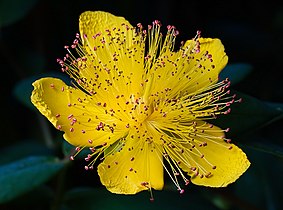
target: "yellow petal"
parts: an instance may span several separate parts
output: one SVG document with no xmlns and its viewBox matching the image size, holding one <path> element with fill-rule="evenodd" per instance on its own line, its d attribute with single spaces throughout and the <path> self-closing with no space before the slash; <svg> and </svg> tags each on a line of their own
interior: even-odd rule
<svg viewBox="0 0 283 210">
<path fill-rule="evenodd" d="M 188 74 L 190 78 L 188 82 L 188 92 L 203 91 L 203 89 L 212 84 L 217 82 L 219 74 L 226 65 L 228 61 L 228 57 L 225 52 L 224 46 L 219 39 L 205 38 L 199 38 L 200 48 L 198 53 L 193 53 L 187 64 L 185 68 L 189 69 Z M 194 40 L 188 40 L 185 44 L 183 48 L 185 49 L 192 50 L 192 46 L 194 46 Z"/>
<path fill-rule="evenodd" d="M 108 156 L 105 159 L 98 167 L 98 171 L 102 184 L 105 185 L 108 190 L 114 193 L 121 194 L 134 194 L 143 190 L 148 190 L 149 188 L 153 188 L 160 191 L 163 187 L 163 167 L 161 162 L 162 158 L 161 150 L 160 146 L 155 144 L 146 142 L 145 139 L 140 139 L 130 138 L 131 134 L 129 134 L 125 141 L 125 145 L 122 150 Z"/>
<path fill-rule="evenodd" d="M 114 85 L 114 92 L 117 87 L 121 88 L 126 87 L 123 94 L 127 93 L 128 86 L 132 86 L 129 88 L 134 92 L 140 92 L 140 84 L 142 81 L 142 76 L 144 71 L 143 67 L 144 49 L 144 42 L 141 42 L 141 37 L 136 34 L 136 31 L 130 23 L 124 18 L 113 15 L 107 12 L 97 11 L 93 12 L 88 10 L 80 15 L 79 24 L 80 31 L 88 67 L 79 72 L 84 77 L 88 78 L 93 78 L 94 81 L 97 81 L 103 85 L 109 78 L 113 79 Z M 99 73 L 99 78 L 96 77 L 96 73 Z M 116 79 L 122 77 L 125 79 Z"/>
<path fill-rule="evenodd" d="M 93 102 L 91 97 L 78 89 L 67 86 L 64 82 L 59 79 L 51 78 L 44 78 L 39 80 L 38 80 L 33 83 L 34 89 L 32 93 L 31 100 L 35 106 L 56 128 L 65 132 L 64 137 L 68 142 L 75 146 L 96 146 L 104 144 L 105 142 L 112 143 L 126 134 L 123 132 L 115 132 L 115 136 L 107 127 L 104 131 L 96 129 L 100 122 L 104 123 L 107 116 L 105 116 L 103 108 L 98 106 Z"/>
<path fill-rule="evenodd" d="M 193 134 L 189 143 L 175 144 L 176 149 L 167 148 L 168 153 L 172 159 L 178 162 L 180 168 L 186 172 L 191 176 L 191 182 L 198 185 L 214 187 L 224 187 L 231 183 L 235 182 L 247 169 L 251 165 L 244 152 L 239 148 L 236 145 L 228 143 L 223 140 L 224 135 L 222 130 L 216 126 L 210 127 L 204 122 L 197 122 L 199 131 L 195 134 Z"/>
<path fill-rule="evenodd" d="M 113 28 L 120 29 L 125 33 L 126 36 L 131 35 L 131 33 L 128 34 L 128 32 L 127 28 L 132 28 L 131 24 L 123 17 L 119 17 L 107 12 L 99 11 L 86 11 L 80 15 L 79 22 L 79 26 L 82 39 L 84 39 L 84 35 L 86 35 L 91 40 L 96 40 L 91 38 L 94 36 L 98 33 L 102 33 L 103 35 L 107 34 L 106 30 L 112 30 Z M 122 23 L 126 25 L 126 27 L 122 27 Z M 132 39 L 128 36 L 128 40 Z"/>
</svg>

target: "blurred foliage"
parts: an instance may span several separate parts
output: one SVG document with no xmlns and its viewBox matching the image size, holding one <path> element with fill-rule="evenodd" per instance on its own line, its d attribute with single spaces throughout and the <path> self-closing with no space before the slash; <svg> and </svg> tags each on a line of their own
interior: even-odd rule
<svg viewBox="0 0 283 210">
<path fill-rule="evenodd" d="M 0 198 L 0 204 L 11 200 L 24 193 L 33 189 L 41 184 L 47 180 L 51 177 L 62 168 L 64 164 L 57 161 L 56 162 L 56 158 L 43 156 L 29 156 L 29 157 L 6 164 L 0 167 L 0 181 L 1 185 Z"/>
<path fill-rule="evenodd" d="M 10 1 L 12 0 L 1 0 L 0 3 L 0 15 L 1 13 L 0 20 L 0 28 L 7 26 L 16 22 L 17 21 L 21 20 L 35 5 L 38 0 L 25 0 L 27 1 L 16 0 Z"/>
<path fill-rule="evenodd" d="M 1 185 L 0 196 L 0 210 L 17 209 L 50 209 L 54 210 L 99 209 L 161 209 L 254 210 L 274 210 L 283 208 L 282 178 L 283 168 L 282 120 L 283 114 L 283 89 L 281 56 L 283 28 L 283 2 L 233 1 L 174 1 L 170 0 L 140 1 L 137 6 L 135 1 L 87 1 L 81 2 L 70 0 L 55 1 L 33 0 L 22 1 L 18 0 L 0 0 L 0 46 L 1 68 L 3 75 L 0 87 L 2 117 L 1 115 L 0 181 Z M 231 113 L 212 122 L 224 128 L 230 127 L 228 136 L 247 153 L 252 165 L 244 175 L 234 183 L 223 189 L 214 189 L 189 185 L 182 196 L 174 188 L 167 176 L 164 191 L 153 191 L 155 202 L 149 202 L 150 192 L 144 192 L 131 196 L 111 194 L 101 186 L 97 172 L 84 170 L 84 153 L 80 154 L 76 161 L 70 162 L 68 158 L 75 148 L 62 139 L 62 133 L 55 130 L 36 110 L 30 103 L 31 83 L 39 78 L 48 76 L 62 78 L 66 83 L 70 82 L 67 76 L 61 73 L 56 61 L 57 56 L 63 57 L 65 53 L 63 46 L 71 42 L 78 31 L 78 15 L 85 10 L 104 10 L 125 17 L 134 24 L 140 22 L 145 25 L 156 19 L 162 20 L 163 25 L 172 24 L 179 28 L 180 34 L 176 41 L 178 45 L 183 40 L 189 39 L 195 35 L 196 30 L 202 30 L 203 37 L 217 37 L 222 40 L 229 58 L 229 64 L 220 75 L 220 79 L 230 78 L 231 84 L 231 92 L 237 94 L 236 99 L 243 98 L 242 103 L 236 103 L 231 106 Z"/>
</svg>

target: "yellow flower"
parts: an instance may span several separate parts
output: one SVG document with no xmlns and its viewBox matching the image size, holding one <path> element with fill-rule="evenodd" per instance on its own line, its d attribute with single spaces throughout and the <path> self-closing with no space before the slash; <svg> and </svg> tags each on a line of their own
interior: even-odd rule
<svg viewBox="0 0 283 210">
<path fill-rule="evenodd" d="M 64 137 L 70 144 L 77 146 L 78 150 L 88 147 L 91 153 L 85 158 L 88 163 L 85 169 L 92 169 L 95 162 L 99 156 L 103 160 L 98 167 L 98 172 L 102 183 L 111 193 L 134 194 L 143 190 L 153 189 L 162 190 L 164 183 L 163 176 L 164 168 L 181 194 L 184 190 L 178 182 L 182 179 L 186 185 L 190 181 L 195 184 L 213 187 L 223 187 L 233 182 L 246 171 L 250 164 L 242 150 L 225 138 L 225 133 L 229 129 L 221 129 L 204 121 L 212 119 L 221 114 L 226 114 L 230 111 L 229 105 L 235 101 L 235 97 L 229 95 L 229 80 L 218 81 L 218 75 L 227 63 L 228 59 L 224 51 L 224 47 L 219 39 L 200 38 L 200 32 L 191 40 L 186 41 L 178 50 L 174 51 L 175 39 L 178 33 L 174 26 L 167 26 L 167 34 L 163 37 L 161 33 L 161 25 L 159 21 L 155 21 L 145 29 L 140 23 L 135 27 L 122 17 L 118 17 L 106 12 L 85 12 L 80 16 L 79 25 L 80 30 L 71 46 L 65 46 L 67 53 L 63 59 L 57 59 L 63 71 L 70 75 L 74 83 L 73 87 L 67 85 L 61 80 L 54 78 L 43 78 L 33 83 L 34 88 L 31 98 L 32 102 L 45 117 L 58 129 L 64 132 Z"/>
</svg>

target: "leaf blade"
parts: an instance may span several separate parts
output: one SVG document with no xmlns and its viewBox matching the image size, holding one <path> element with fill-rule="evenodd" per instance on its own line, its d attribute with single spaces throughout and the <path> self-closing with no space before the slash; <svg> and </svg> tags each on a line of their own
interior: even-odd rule
<svg viewBox="0 0 283 210">
<path fill-rule="evenodd" d="M 0 203 L 4 203 L 9 201 L 24 193 L 29 191 L 33 189 L 46 181 L 54 175 L 63 168 L 64 164 L 63 162 L 58 162 L 57 158 L 50 156 L 32 156 L 1 166 L 0 169 L 0 181 L 1 185 L 0 198 Z"/>
</svg>

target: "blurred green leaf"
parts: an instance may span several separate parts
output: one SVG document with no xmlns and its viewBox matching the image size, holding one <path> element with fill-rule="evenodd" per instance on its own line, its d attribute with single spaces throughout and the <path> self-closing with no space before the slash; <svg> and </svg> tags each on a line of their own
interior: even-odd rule
<svg viewBox="0 0 283 210">
<path fill-rule="evenodd" d="M 15 198 L 20 195 L 29 191 L 40 185 L 49 179 L 54 175 L 61 169 L 63 168 L 64 164 L 63 162 L 58 162 L 57 158 L 49 156 L 32 156 L 27 158 L 16 161 L 9 164 L 3 165 L 0 168 L 0 181 L 1 185 L 0 196 L 0 203 L 7 202 Z"/>
<path fill-rule="evenodd" d="M 5 205 L 10 207 L 7 209 L 18 209 L 37 210 L 51 210 L 50 206 L 51 202 L 54 198 L 54 192 L 49 186 L 45 185 L 42 185 L 18 197 L 7 203 L 5 203 Z"/>
<path fill-rule="evenodd" d="M 45 146 L 37 142 L 30 140 L 24 139 L 22 140 L 16 144 L 11 145 L 7 147 L 1 148 L 0 152 L 1 154 L 0 165 L 17 160 L 30 156 L 43 155 L 52 155 L 53 151 Z"/>
<path fill-rule="evenodd" d="M 283 147 L 266 141 L 265 142 L 261 142 L 257 141 L 258 142 L 253 141 L 251 142 L 246 143 L 248 144 L 244 144 L 252 149 L 256 149 L 255 150 L 271 154 L 275 156 L 283 158 Z"/>
<path fill-rule="evenodd" d="M 22 80 L 18 82 L 14 88 L 13 93 L 14 96 L 24 105 L 33 110 L 37 110 L 36 109 L 31 102 L 30 97 L 33 89 L 32 84 L 32 83 L 38 79 L 46 77 L 53 77 L 61 79 L 67 84 L 69 85 L 70 84 L 70 80 L 68 76 L 64 75 L 63 73 L 51 72 L 49 73 L 43 74 L 35 76 L 30 77 Z"/>
<path fill-rule="evenodd" d="M 184 209 L 198 209 L 215 210 L 217 209 L 213 204 L 206 200 L 201 196 L 192 191 L 188 191 L 181 195 L 176 191 L 175 192 L 169 191 L 153 191 L 154 198 L 154 202 L 150 202 L 150 193 L 147 191 L 142 192 L 135 195 L 123 195 L 115 194 L 111 193 L 105 189 L 93 188 L 78 188 L 80 189 L 75 189 L 66 193 L 64 201 L 64 208 L 67 210 L 88 209 L 89 210 L 101 209 L 106 210 L 129 209 L 158 210 L 157 209 L 167 210 Z"/>
<path fill-rule="evenodd" d="M 4 26 L 10 25 L 24 17 L 30 10 L 34 7 L 38 0 L 24 0 L 26 1 L 18 0 L 1 0 L 0 3 L 0 28 Z"/>
<path fill-rule="evenodd" d="M 231 85 L 234 85 L 238 83 L 248 76 L 252 71 L 253 68 L 252 65 L 245 63 L 236 63 L 234 64 L 228 64 L 221 72 L 219 76 L 221 78 L 218 80 L 224 80 L 228 77 L 231 82 Z"/>
<path fill-rule="evenodd" d="M 231 106 L 231 113 L 225 115 L 219 116 L 219 118 L 215 120 L 212 120 L 212 123 L 222 128 L 230 128 L 228 135 L 235 136 L 241 134 L 247 133 L 268 125 L 273 122 L 278 120 L 283 119 L 283 112 L 281 108 L 283 105 L 274 104 L 265 102 L 248 95 L 238 92 L 236 92 L 237 98 L 241 98 L 244 100 L 240 103 L 236 103 Z"/>
</svg>

